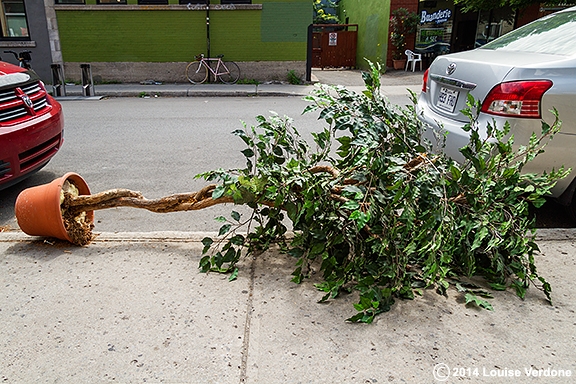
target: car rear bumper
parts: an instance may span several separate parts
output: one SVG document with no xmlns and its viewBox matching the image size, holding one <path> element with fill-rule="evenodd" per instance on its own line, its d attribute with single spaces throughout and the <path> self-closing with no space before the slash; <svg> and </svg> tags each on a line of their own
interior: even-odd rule
<svg viewBox="0 0 576 384">
<path fill-rule="evenodd" d="M 428 127 L 422 136 L 431 142 L 434 153 L 442 151 L 458 162 L 463 162 L 465 157 L 458 151 L 469 143 L 469 134 L 462 129 L 464 122 L 448 119 L 437 114 L 428 107 L 426 97 L 420 94 L 416 107 L 416 111 L 421 120 L 426 123 Z M 564 134 L 560 132 L 547 145 L 544 153 L 540 154 L 523 168 L 523 173 L 541 173 L 545 170 L 557 170 L 565 164 L 567 168 L 572 164 L 576 164 L 576 135 Z M 485 134 L 485 128 L 489 124 L 494 124 L 498 127 L 502 128 L 507 120 L 511 127 L 511 134 L 514 135 L 515 147 L 527 144 L 533 132 L 539 135 L 541 131 L 541 120 L 533 119 L 528 125 L 523 118 L 521 127 L 515 119 L 507 119 L 481 113 L 478 119 L 478 123 L 481 128 L 480 135 Z M 559 180 L 551 192 L 552 197 L 560 197 L 576 177 L 576 168 L 570 173 L 566 178 Z"/>
</svg>

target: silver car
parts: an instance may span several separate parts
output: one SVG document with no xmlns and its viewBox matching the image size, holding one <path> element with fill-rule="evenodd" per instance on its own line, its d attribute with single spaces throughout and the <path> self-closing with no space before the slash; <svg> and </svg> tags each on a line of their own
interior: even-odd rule
<svg viewBox="0 0 576 384">
<path fill-rule="evenodd" d="M 465 109 L 468 93 L 483 103 L 479 119 L 480 127 L 484 127 L 494 120 L 499 128 L 508 120 L 516 143 L 526 143 L 533 132 L 541 133 L 541 119 L 552 125 L 554 117 L 550 110 L 556 108 L 562 121 L 562 128 L 542 154 L 524 168 L 526 172 L 540 172 L 559 168 L 563 165 L 575 169 L 568 177 L 558 182 L 552 193 L 562 204 L 570 206 L 572 213 L 576 212 L 575 190 L 576 186 L 576 7 L 572 7 L 537 20 L 513 31 L 477 49 L 437 57 L 425 73 L 422 92 L 418 98 L 417 111 L 421 117 L 429 126 L 425 136 L 435 142 L 433 132 L 447 132 L 444 151 L 455 160 L 464 159 L 458 151 L 468 143 L 468 134 L 461 127 L 470 120 L 459 111 Z"/>
</svg>

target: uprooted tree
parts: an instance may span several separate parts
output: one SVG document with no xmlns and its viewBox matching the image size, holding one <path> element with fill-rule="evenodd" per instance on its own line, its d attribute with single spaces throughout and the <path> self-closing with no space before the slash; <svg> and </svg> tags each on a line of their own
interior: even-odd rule
<svg viewBox="0 0 576 384">
<path fill-rule="evenodd" d="M 480 106 L 473 99 L 468 100 L 470 123 L 463 127 L 470 135 L 470 143 L 460 150 L 466 161 L 461 165 L 443 155 L 430 152 L 422 138 L 423 126 L 412 107 L 402 108 L 392 106 L 380 93 L 379 67 L 371 64 L 371 72 L 363 74 L 367 89 L 361 94 L 336 86 L 320 86 L 306 99 L 311 102 L 304 112 L 317 111 L 328 127 L 313 134 L 314 149 L 303 139 L 286 116 L 257 117 L 258 124 L 234 132 L 245 144 L 246 167 L 239 169 L 210 171 L 197 176 L 213 183 L 196 193 L 174 195 L 156 200 L 147 200 L 137 192 L 117 190 L 65 199 L 62 209 L 76 215 L 83 211 L 122 206 L 144 208 L 158 213 L 199 209 L 222 203 L 250 206 L 252 212 L 246 219 L 233 209 L 229 218 L 218 217 L 222 224 L 218 236 L 205 239 L 200 268 L 203 272 L 214 271 L 231 274 L 231 280 L 237 277 L 237 261 L 248 255 L 255 256 L 275 243 L 295 259 L 292 281 L 298 283 L 308 276 L 314 264 L 324 278 L 317 288 L 325 293 L 322 301 L 335 298 L 342 292 L 359 291 L 358 314 L 348 320 L 356 322 L 371 322 L 376 314 L 388 311 L 396 298 L 412 298 L 427 288 L 434 288 L 444 296 L 451 285 L 464 296 L 466 303 L 490 309 L 489 292 L 470 283 L 469 276 L 483 276 L 494 290 L 503 290 L 511 286 L 521 298 L 532 283 L 550 300 L 550 284 L 537 273 L 534 256 L 538 249 L 535 239 L 535 219 L 529 215 L 529 205 L 540 206 L 556 181 L 568 173 L 564 169 L 538 174 L 522 173 L 523 166 L 539 154 L 560 127 L 558 119 L 551 126 L 543 122 L 541 134 L 534 134 L 527 145 L 515 146 L 508 127 L 479 127 L 475 119 Z M 291 223 L 293 235 L 287 238 L 287 218 Z M 78 243 L 90 241 L 91 233 Z"/>
</svg>

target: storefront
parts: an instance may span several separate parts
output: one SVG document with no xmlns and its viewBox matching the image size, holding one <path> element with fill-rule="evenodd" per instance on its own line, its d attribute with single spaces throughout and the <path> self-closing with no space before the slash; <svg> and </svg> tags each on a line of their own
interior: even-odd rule
<svg viewBox="0 0 576 384">
<path fill-rule="evenodd" d="M 419 1 L 419 8 L 420 23 L 417 29 L 415 47 L 416 52 L 421 53 L 428 64 L 434 57 L 451 52 L 457 52 L 476 48 L 514 29 L 516 12 L 508 8 L 504 8 L 478 12 L 462 12 L 460 7 L 454 5 L 453 1 Z"/>
</svg>

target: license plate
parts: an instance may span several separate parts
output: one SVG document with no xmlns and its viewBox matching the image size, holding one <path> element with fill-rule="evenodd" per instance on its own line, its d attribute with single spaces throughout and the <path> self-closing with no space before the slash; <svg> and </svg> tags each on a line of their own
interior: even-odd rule
<svg viewBox="0 0 576 384">
<path fill-rule="evenodd" d="M 459 95 L 459 91 L 452 90 L 445 87 L 441 87 L 440 91 L 436 105 L 440 108 L 450 112 L 454 112 Z"/>
</svg>

